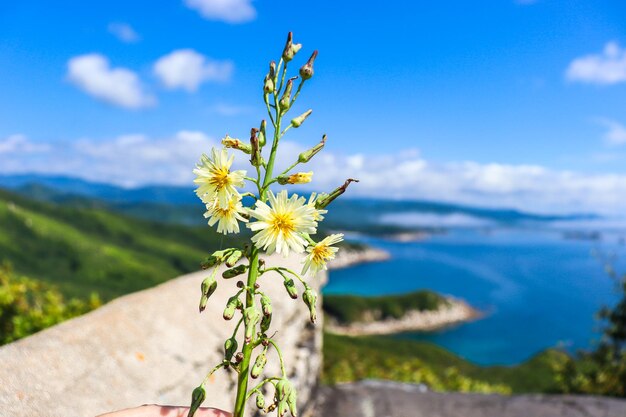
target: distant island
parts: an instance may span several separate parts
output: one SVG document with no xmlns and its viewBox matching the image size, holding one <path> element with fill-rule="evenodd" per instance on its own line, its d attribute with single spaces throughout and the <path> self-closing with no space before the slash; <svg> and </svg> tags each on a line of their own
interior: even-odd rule
<svg viewBox="0 0 626 417">
<path fill-rule="evenodd" d="M 324 295 L 323 307 L 326 314 L 326 331 L 337 334 L 352 336 L 376 335 L 391 334 L 412 331 L 430 331 L 449 326 L 456 323 L 470 321 L 481 317 L 481 313 L 462 300 L 444 296 L 428 290 L 423 290 L 405 294 L 384 296 L 370 297 L 350 295 Z"/>
</svg>

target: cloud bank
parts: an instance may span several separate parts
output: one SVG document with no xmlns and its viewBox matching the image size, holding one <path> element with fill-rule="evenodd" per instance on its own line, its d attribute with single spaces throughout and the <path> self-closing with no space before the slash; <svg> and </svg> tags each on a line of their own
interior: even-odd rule
<svg viewBox="0 0 626 417">
<path fill-rule="evenodd" d="M 432 163 L 413 150 L 394 154 L 368 155 L 359 154 L 341 155 L 321 152 L 303 170 L 314 170 L 314 180 L 308 189 L 319 191 L 329 190 L 341 184 L 346 177 L 358 178 L 361 182 L 350 187 L 350 195 L 389 198 L 421 199 L 462 203 L 490 207 L 509 207 L 538 212 L 570 212 L 591 211 L 601 213 L 623 213 L 626 209 L 626 175 L 610 174 L 591 174 L 554 170 L 536 165 L 486 164 L 470 161 L 442 163 Z M 201 132 L 184 130 L 163 138 L 152 138 L 142 134 L 123 135 L 107 140 L 84 139 L 42 146 L 29 140 L 24 135 L 13 135 L 0 141 L 0 173 L 33 173 L 76 176 L 87 180 L 112 183 L 124 186 L 136 186 L 148 184 L 165 184 L 191 186 L 193 178 L 192 170 L 201 153 L 206 152 L 219 141 Z M 286 168 L 305 147 L 293 142 L 284 142 L 277 163 L 277 172 Z M 238 153 L 236 165 L 248 169 L 245 155 Z"/>
</svg>

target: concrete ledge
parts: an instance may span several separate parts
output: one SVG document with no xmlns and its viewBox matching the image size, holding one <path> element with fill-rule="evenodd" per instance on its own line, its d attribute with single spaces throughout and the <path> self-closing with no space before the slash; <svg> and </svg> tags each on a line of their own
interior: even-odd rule
<svg viewBox="0 0 626 417">
<path fill-rule="evenodd" d="M 425 386 L 384 381 L 364 381 L 359 383 L 343 384 L 322 389 L 318 416 L 384 417 L 622 417 L 626 416 L 626 400 L 602 397 L 563 395 L 521 395 L 505 396 L 493 394 L 436 393 L 426 391 Z"/>
<path fill-rule="evenodd" d="M 200 383 L 211 368 L 222 359 L 222 343 L 232 332 L 235 322 L 226 323 L 221 317 L 227 298 L 234 293 L 236 279 L 226 280 L 219 279 L 217 292 L 212 296 L 204 313 L 198 315 L 200 284 L 207 272 L 198 272 L 169 281 L 154 288 L 121 297 L 86 315 L 63 323 L 24 339 L 0 348 L 0 415 L 17 416 L 83 417 L 148 403 L 188 405 L 191 390 Z M 304 415 L 311 406 L 321 364 L 321 323 L 313 327 L 308 324 L 308 311 L 301 299 L 292 300 L 287 297 L 281 279 L 269 272 L 260 281 L 262 290 L 269 294 L 274 304 L 274 315 L 271 329 L 278 332 L 276 338 L 283 351 L 290 376 L 299 387 L 299 406 Z M 206 405 L 229 409 L 233 404 L 235 374 L 218 371 L 209 387 Z M 299 269 L 299 259 L 268 258 L 267 263 Z M 278 361 L 273 352 L 268 361 L 277 365 Z M 311 282 L 313 287 L 319 288 L 318 282 Z M 268 365 L 268 372 L 278 370 Z"/>
</svg>

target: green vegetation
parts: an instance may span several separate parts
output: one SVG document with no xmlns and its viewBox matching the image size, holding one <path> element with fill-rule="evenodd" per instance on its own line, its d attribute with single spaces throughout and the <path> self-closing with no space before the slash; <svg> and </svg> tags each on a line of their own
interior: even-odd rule
<svg viewBox="0 0 626 417">
<path fill-rule="evenodd" d="M 561 392 L 568 393 L 602 395 L 626 397 L 626 274 L 618 275 L 615 271 L 610 262 L 607 262 L 607 272 L 619 285 L 621 298 L 615 306 L 602 308 L 597 317 L 604 322 L 603 336 L 596 349 L 591 351 L 580 351 L 576 356 L 556 365 L 558 388 Z"/>
<path fill-rule="evenodd" d="M 94 294 L 86 301 L 75 299 L 65 300 L 62 294 L 54 287 L 29 278 L 16 276 L 6 263 L 0 267 L 0 345 L 5 344 L 26 336 L 70 318 L 78 316 L 98 307 L 101 303 L 98 297 Z"/>
<path fill-rule="evenodd" d="M 442 296 L 434 292 L 426 290 L 422 290 L 405 294 L 371 297 L 367 297 L 351 295 L 324 295 L 323 308 L 326 313 L 340 323 L 345 324 L 364 321 L 391 318 L 401 318 L 407 311 L 414 310 L 425 311 L 438 309 L 444 303 L 448 301 Z"/>
<path fill-rule="evenodd" d="M 557 389 L 555 379 L 556 374 L 554 365 L 564 363 L 568 358 L 566 354 L 555 350 L 548 350 L 539 354 L 520 365 L 510 367 L 498 366 L 484 367 L 473 364 L 440 347 L 430 343 L 401 340 L 390 337 L 356 337 L 340 336 L 326 333 L 324 337 L 324 359 L 323 382 L 327 384 L 355 381 L 368 378 L 383 379 L 415 383 L 424 383 L 436 391 L 447 391 L 516 393 L 539 392 L 553 392 Z"/>
<path fill-rule="evenodd" d="M 85 298 L 96 291 L 104 300 L 149 287 L 187 272 L 198 270 L 200 261 L 209 253 L 221 247 L 233 246 L 233 238 L 220 236 L 206 227 L 191 227 L 140 220 L 113 213 L 99 207 L 70 207 L 32 200 L 0 189 L 0 260 L 9 261 L 18 273 L 55 285 L 63 294 Z"/>
</svg>

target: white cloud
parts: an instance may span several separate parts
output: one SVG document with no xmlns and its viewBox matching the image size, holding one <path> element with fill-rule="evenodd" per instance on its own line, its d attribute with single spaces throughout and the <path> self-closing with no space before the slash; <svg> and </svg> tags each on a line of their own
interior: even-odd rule
<svg viewBox="0 0 626 417">
<path fill-rule="evenodd" d="M 566 78 L 571 81 L 575 81 L 595 84 L 606 85 L 614 84 L 626 81 L 626 49 L 622 49 L 617 42 L 612 41 L 606 44 L 602 53 L 586 55 L 575 59 L 570 64 L 566 72 Z"/>
<path fill-rule="evenodd" d="M 136 73 L 126 68 L 111 68 L 109 61 L 105 56 L 95 53 L 78 56 L 68 60 L 68 79 L 81 90 L 94 97 L 112 104 L 126 108 L 135 109 L 150 106 L 156 103 L 155 98 L 145 92 Z"/>
<path fill-rule="evenodd" d="M 243 23 L 256 19 L 256 11 L 252 4 L 251 0 L 183 0 L 188 7 L 197 11 L 205 18 L 209 20 L 218 20 L 230 23 Z"/>
<path fill-rule="evenodd" d="M 129 24 L 120 22 L 113 22 L 108 25 L 108 31 L 121 41 L 127 43 L 134 43 L 139 41 L 140 37 L 136 31 Z"/>
<path fill-rule="evenodd" d="M 606 132 L 603 136 L 606 144 L 612 146 L 617 146 L 626 144 L 626 127 L 622 124 L 616 121 L 604 118 L 600 118 L 596 120 L 598 124 L 606 128 Z"/>
<path fill-rule="evenodd" d="M 50 146 L 46 144 L 40 144 L 32 142 L 23 134 L 14 134 L 0 140 L 0 154 L 7 154 L 12 153 L 16 154 L 23 153 L 34 153 L 45 152 L 49 150 Z"/>
<path fill-rule="evenodd" d="M 154 65 L 153 69 L 155 74 L 166 87 L 170 89 L 183 89 L 191 92 L 196 91 L 200 84 L 205 81 L 225 82 L 230 79 L 233 69 L 233 64 L 229 61 L 214 61 L 191 49 L 176 50 L 158 59 Z"/>
<path fill-rule="evenodd" d="M 484 164 L 470 161 L 442 163 L 432 163 L 414 151 L 373 155 L 357 154 L 343 155 L 324 152 L 317 155 L 304 169 L 315 171 L 312 183 L 297 188 L 321 191 L 328 191 L 343 183 L 347 177 L 358 178 L 360 183 L 351 185 L 349 196 L 372 196 L 382 198 L 407 198 L 461 203 L 490 207 L 510 207 L 535 212 L 573 212 L 590 211 L 604 213 L 622 213 L 626 211 L 626 174 L 590 174 L 557 170 L 535 165 L 516 165 L 496 163 Z M 123 135 L 106 140 L 83 139 L 51 145 L 45 152 L 32 152 L 33 147 L 24 143 L 25 139 L 0 140 L 0 169 L 0 173 L 22 173 L 31 172 L 75 176 L 94 181 L 129 186 L 149 184 L 166 184 L 192 186 L 193 176 L 192 171 L 201 154 L 219 142 L 202 132 L 184 130 L 165 138 L 152 138 L 142 134 Z M 282 142 L 275 172 L 280 172 L 290 164 L 304 148 L 299 143 Z M 247 156 L 239 153 L 234 167 L 250 170 Z"/>
</svg>

